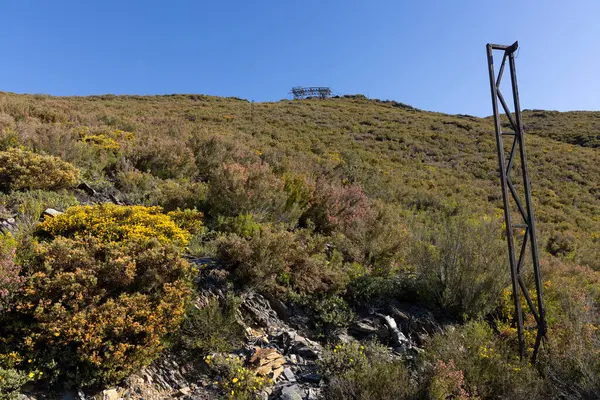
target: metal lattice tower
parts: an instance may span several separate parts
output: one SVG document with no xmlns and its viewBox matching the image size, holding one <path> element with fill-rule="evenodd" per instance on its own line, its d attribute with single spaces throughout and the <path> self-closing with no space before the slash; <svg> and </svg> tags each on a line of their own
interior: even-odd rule
<svg viewBox="0 0 600 400">
<path fill-rule="evenodd" d="M 535 361 L 542 340 L 546 335 L 545 312 L 542 293 L 542 283 L 540 273 L 534 214 L 532 204 L 530 182 L 528 172 L 522 120 L 517 83 L 514 54 L 518 47 L 518 41 L 509 46 L 492 44 L 487 44 L 487 52 L 492 103 L 502 191 L 505 221 L 512 285 L 513 298 L 520 351 L 521 358 L 526 357 L 526 347 L 524 333 L 524 317 L 521 305 L 521 294 L 525 297 L 529 309 L 535 320 L 536 338 L 531 361 Z M 527 254 L 528 244 L 531 252 L 536 294 L 535 303 L 531 296 L 522 277 L 523 269 Z M 514 107 L 514 117 L 500 90 L 502 77 L 507 61 L 509 65 L 511 84 Z M 525 201 L 524 205 L 512 179 L 511 172 L 515 164 L 515 158 L 517 154 L 520 161 L 521 173 L 519 177 Z M 513 131 L 502 131 L 498 102 L 500 103 Z M 494 50 L 503 52 L 502 62 L 497 77 L 494 68 Z M 506 154 L 503 141 L 505 136 L 512 137 L 512 145 L 506 162 Z M 524 229 L 524 234 L 522 240 L 515 234 L 516 229 Z M 520 223 L 513 223 L 513 214 L 515 214 Z M 513 205 L 517 207 L 518 212 L 512 213 Z"/>
</svg>

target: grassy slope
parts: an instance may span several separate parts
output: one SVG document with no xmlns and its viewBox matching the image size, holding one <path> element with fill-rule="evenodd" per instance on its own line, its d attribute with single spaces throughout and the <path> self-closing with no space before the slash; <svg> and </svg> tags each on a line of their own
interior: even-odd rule
<svg viewBox="0 0 600 400">
<path fill-rule="evenodd" d="M 492 120 L 421 111 L 393 102 L 383 102 L 358 98 L 346 98 L 250 104 L 246 101 L 195 95 L 183 95 L 148 97 L 133 96 L 55 97 L 0 93 L 0 129 L 12 128 L 23 138 L 44 135 L 55 138 L 58 131 L 84 125 L 96 130 L 111 127 L 135 132 L 137 149 L 162 148 L 168 156 L 181 159 L 190 148 L 185 143 L 195 136 L 219 135 L 229 137 L 243 147 L 249 148 L 273 166 L 315 176 L 326 174 L 362 184 L 369 195 L 388 201 L 419 208 L 452 207 L 458 203 L 481 213 L 496 213 L 501 205 Z M 598 144 L 600 113 L 588 112 L 561 113 L 545 111 L 525 111 L 524 121 L 528 135 L 526 139 L 536 213 L 543 236 L 547 237 L 554 231 L 567 231 L 576 238 L 580 250 L 577 258 L 585 258 L 585 253 L 600 246 L 600 151 Z M 45 150 L 77 160 L 75 156 L 65 156 L 62 144 L 57 144 L 54 151 L 51 143 L 44 146 Z"/>
</svg>

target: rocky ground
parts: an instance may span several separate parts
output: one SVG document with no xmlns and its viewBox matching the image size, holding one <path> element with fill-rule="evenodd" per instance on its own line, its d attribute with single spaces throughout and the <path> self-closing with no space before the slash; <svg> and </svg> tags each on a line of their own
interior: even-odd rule
<svg viewBox="0 0 600 400">
<path fill-rule="evenodd" d="M 245 356 L 248 364 L 260 374 L 273 379 L 275 384 L 261 394 L 263 399 L 300 400 L 321 400 L 322 379 L 317 364 L 323 353 L 323 345 L 316 340 L 310 339 L 311 332 L 304 326 L 306 315 L 272 297 L 267 297 L 252 291 L 244 294 L 239 314 L 240 322 L 244 324 L 246 332 L 246 344 L 236 354 Z M 66 392 L 57 397 L 36 393 L 21 396 L 21 400 L 38 400 L 56 398 L 67 400 L 107 400 L 130 399 L 160 400 L 165 399 L 201 400 L 218 398 L 219 394 L 211 378 L 207 367 L 176 351 L 166 351 L 161 358 L 127 379 L 119 386 L 91 394 L 80 391 Z M 358 340 L 377 339 L 389 345 L 390 357 L 414 358 L 421 350 L 419 346 L 427 336 L 443 328 L 430 312 L 411 304 L 393 303 L 378 309 L 367 310 L 349 328 L 341 330 L 334 335 L 333 341 L 345 343 Z M 211 287 L 199 296 L 227 295 L 222 289 Z M 204 264 L 208 260 L 199 260 Z"/>
<path fill-rule="evenodd" d="M 274 384 L 261 393 L 262 399 L 301 400 L 321 400 L 322 377 L 319 372 L 318 362 L 322 357 L 325 343 L 310 330 L 309 316 L 300 307 L 284 303 L 275 297 L 252 290 L 239 294 L 243 300 L 238 312 L 238 322 L 244 326 L 246 339 L 244 345 L 235 355 L 244 357 L 249 368 L 253 368 L 260 375 L 273 380 Z M 29 388 L 29 393 L 21 395 L 20 400 L 45 400 L 49 399 L 74 400 L 110 400 L 129 399 L 160 400 L 164 399 L 201 400 L 219 398 L 219 393 L 208 366 L 195 357 L 180 350 L 168 350 L 157 360 L 147 367 L 128 378 L 119 386 L 92 393 L 75 390 L 52 395 Z M 421 351 L 421 346 L 426 337 L 442 329 L 442 323 L 430 312 L 413 304 L 394 302 L 381 307 L 364 310 L 350 327 L 338 330 L 333 336 L 327 338 L 328 343 L 349 343 L 353 341 L 377 340 L 388 345 L 390 358 L 398 357 L 411 360 Z M 227 273 L 219 269 L 212 259 L 191 259 L 198 267 L 199 274 L 197 280 L 199 291 L 197 303 L 201 303 L 211 297 L 225 298 L 229 293 L 223 277 Z M 5 216 L 0 222 L 3 229 L 10 231 L 14 222 L 12 216 Z M 43 213 L 53 217 L 59 211 L 48 209 Z"/>
</svg>

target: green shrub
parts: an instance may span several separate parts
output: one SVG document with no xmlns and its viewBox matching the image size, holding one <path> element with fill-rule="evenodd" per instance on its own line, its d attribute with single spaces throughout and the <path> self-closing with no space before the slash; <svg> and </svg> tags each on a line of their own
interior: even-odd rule
<svg viewBox="0 0 600 400">
<path fill-rule="evenodd" d="M 546 250 L 551 254 L 557 256 L 567 256 L 572 255 L 576 248 L 575 245 L 575 239 L 571 233 L 567 232 L 554 232 L 549 238 L 546 246 Z"/>
<path fill-rule="evenodd" d="M 416 271 L 416 281 L 419 295 L 430 304 L 457 318 L 472 318 L 480 315 L 485 316 L 500 306 L 504 288 L 508 286 L 509 275 L 505 260 L 506 248 L 501 239 L 499 225 L 488 219 L 472 220 L 459 215 L 455 217 L 447 217 L 436 226 L 418 225 L 413 229 L 414 235 L 411 252 L 409 259 Z"/>
<path fill-rule="evenodd" d="M 220 302 L 218 298 L 209 298 L 205 303 L 193 307 L 188 311 L 186 319 L 182 326 L 182 341 L 185 348 L 199 351 L 204 354 L 215 352 L 229 352 L 241 345 L 243 342 L 245 332 L 242 326 L 237 322 L 236 315 L 241 299 L 231 296 Z"/>
<path fill-rule="evenodd" d="M 343 298 L 338 296 L 332 295 L 311 302 L 311 308 L 313 309 L 315 321 L 317 328 L 326 332 L 330 332 L 338 328 L 349 326 L 353 321 L 355 316 L 352 310 Z"/>
<path fill-rule="evenodd" d="M 387 303 L 392 299 L 401 295 L 403 291 L 403 283 L 393 277 L 385 277 L 366 275 L 362 275 L 351 281 L 347 288 L 347 292 L 345 296 L 352 305 L 357 306 L 372 306 L 383 305 Z"/>
<path fill-rule="evenodd" d="M 229 217 L 219 216 L 217 222 L 216 230 L 225 233 L 232 233 L 245 239 L 250 239 L 255 235 L 259 233 L 261 229 L 261 224 L 257 222 L 251 214 L 241 214 L 235 217 Z"/>
<path fill-rule="evenodd" d="M 16 400 L 20 398 L 20 388 L 24 385 L 33 379 L 29 377 L 27 372 L 11 368 L 4 368 L 0 367 L 0 400 Z"/>
<path fill-rule="evenodd" d="M 390 360 L 386 348 L 373 344 L 362 345 L 358 342 L 346 345 L 339 345 L 324 354 L 321 364 L 321 370 L 326 380 L 324 391 L 325 398 L 335 400 L 344 400 L 348 399 L 367 400 L 373 399 L 390 400 L 413 399 L 416 394 L 416 388 L 411 384 L 409 371 L 402 362 Z"/>
<path fill-rule="evenodd" d="M 505 398 L 514 399 L 544 399 L 548 395 L 546 386 L 536 369 L 529 365 L 527 360 L 519 360 L 517 348 L 512 341 L 505 341 L 493 333 L 492 329 L 483 322 L 470 320 L 466 325 L 457 327 L 432 337 L 425 347 L 425 358 L 430 364 L 428 391 L 431 398 L 449 398 L 442 395 L 457 396 L 465 393 L 469 396 L 485 399 Z"/>
<path fill-rule="evenodd" d="M 18 148 L 12 148 L 0 152 L 0 190 L 29 190 L 33 189 L 54 190 L 73 187 L 77 182 L 79 178 L 79 172 L 76 168 L 56 157 L 43 155 L 38 154 Z"/>
<path fill-rule="evenodd" d="M 385 277 L 393 276 L 406 267 L 406 259 L 409 247 L 409 231 L 399 209 L 379 202 L 370 205 L 368 211 L 363 217 L 352 224 L 352 229 L 344 230 L 343 234 L 338 233 L 332 236 L 331 240 L 336 249 L 343 254 L 345 260 L 360 263 L 368 269 L 370 274 Z"/>
</svg>

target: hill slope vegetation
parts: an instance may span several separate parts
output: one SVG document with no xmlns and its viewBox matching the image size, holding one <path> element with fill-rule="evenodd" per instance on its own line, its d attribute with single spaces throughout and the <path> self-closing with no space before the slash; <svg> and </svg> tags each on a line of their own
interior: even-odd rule
<svg viewBox="0 0 600 400">
<path fill-rule="evenodd" d="M 303 309 L 310 315 L 310 332 L 327 344 L 365 309 L 396 301 L 418 304 L 458 327 L 423 340 L 424 355 L 418 358 L 419 378 L 409 378 L 411 367 L 402 363 L 386 364 L 379 348 L 361 367 L 331 353 L 323 367 L 330 398 L 347 398 L 349 390 L 367 398 L 379 372 L 403 377 L 409 385 L 404 397 L 457 398 L 542 398 L 559 392 L 576 398 L 597 395 L 600 390 L 597 335 L 600 252 L 600 113 L 525 110 L 524 119 L 534 204 L 543 253 L 544 277 L 552 339 L 536 367 L 514 359 L 516 337 L 512 321 L 494 133 L 491 119 L 427 112 L 393 101 L 368 100 L 361 95 L 269 103 L 196 95 L 57 97 L 0 93 L 0 217 L 5 221 L 0 242 L 0 293 L 2 317 L 0 367 L 11 380 L 0 387 L 8 394 L 29 380 L 48 385 L 98 386 L 115 383 L 157 357 L 166 345 L 192 347 L 205 355 L 234 348 L 240 337 L 215 341 L 237 331 L 230 303 L 222 306 L 223 335 L 211 325 L 195 321 L 197 339 L 191 340 L 178 330 L 182 321 L 218 314 L 220 307 L 199 314 L 193 304 L 193 277 L 183 256 L 212 259 L 234 295 L 253 289 Z M 38 224 L 45 208 L 67 212 Z M 110 321 L 110 313 L 121 313 L 129 318 Z"/>
</svg>

